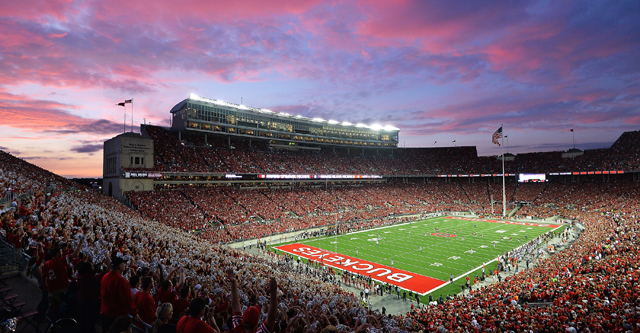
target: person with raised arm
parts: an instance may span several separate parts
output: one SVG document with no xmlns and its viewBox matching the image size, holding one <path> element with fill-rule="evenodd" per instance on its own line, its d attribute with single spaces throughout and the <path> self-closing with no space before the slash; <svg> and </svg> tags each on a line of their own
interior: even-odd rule
<svg viewBox="0 0 640 333">
<path fill-rule="evenodd" d="M 232 320 L 233 327 L 232 330 L 233 333 L 272 333 L 276 317 L 277 309 L 277 283 L 275 278 L 271 276 L 269 283 L 269 288 L 268 292 L 270 297 L 266 320 L 261 324 L 258 323 L 261 310 L 259 305 L 257 305 L 247 308 L 241 316 L 241 307 L 238 289 L 238 282 L 231 267 L 226 271 L 227 279 L 231 285 L 231 304 L 233 313 Z"/>
</svg>

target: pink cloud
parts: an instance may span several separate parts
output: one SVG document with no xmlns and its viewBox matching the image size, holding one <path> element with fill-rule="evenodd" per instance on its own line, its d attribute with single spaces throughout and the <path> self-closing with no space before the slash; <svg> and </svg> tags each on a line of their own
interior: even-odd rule
<svg viewBox="0 0 640 333">
<path fill-rule="evenodd" d="M 287 0 L 264 1 L 258 0 L 222 2 L 218 1 L 196 0 L 188 3 L 162 0 L 151 3 L 142 1 L 134 2 L 122 0 L 100 2 L 96 7 L 99 20 L 111 17 L 134 17 L 145 22 L 161 22 L 168 24 L 175 22 L 176 18 L 197 17 L 215 22 L 230 22 L 274 15 L 298 15 L 307 11 L 312 7 L 325 2 L 318 0 L 286 1 Z"/>
<path fill-rule="evenodd" d="M 12 94 L 0 90 L 0 116 L 3 120 L 3 125 L 20 129 L 32 132 L 81 133 L 92 133 L 106 135 L 117 133 L 121 130 L 121 125 L 104 119 L 96 119 L 86 118 L 72 114 L 66 110 L 78 108 L 76 106 L 68 105 L 54 101 L 33 99 L 27 96 Z"/>
<path fill-rule="evenodd" d="M 4 1 L 0 2 L 0 11 L 4 17 L 12 17 L 31 20 L 35 20 L 39 22 L 45 22 L 48 15 L 60 21 L 65 21 L 68 15 L 77 13 L 74 1 L 70 0 L 35 0 L 27 2 L 13 1 Z"/>
<path fill-rule="evenodd" d="M 626 123 L 632 125 L 640 125 L 640 115 L 635 115 L 637 116 L 627 118 L 623 121 Z"/>
<path fill-rule="evenodd" d="M 372 6 L 363 6 L 368 18 L 359 23 L 358 33 L 368 38 L 374 47 L 397 47 L 400 40 L 405 46 L 418 44 L 425 53 L 433 54 L 477 57 L 488 62 L 492 70 L 505 73 L 517 80 L 527 81 L 540 80 L 539 76 L 531 77 L 531 73 L 540 70 L 554 72 L 566 76 L 590 59 L 607 57 L 618 53 L 632 50 L 632 45 L 638 46 L 638 41 L 632 42 L 628 34 L 620 35 L 618 31 L 622 29 L 638 36 L 633 27 L 621 22 L 638 19 L 631 8 L 617 7 L 602 3 L 595 6 L 584 6 L 568 3 L 550 5 L 537 2 L 486 2 L 470 1 L 465 3 L 451 2 L 396 1 L 391 3 L 381 1 Z M 604 12 L 610 12 L 608 16 L 598 15 Z M 557 77 L 548 79 L 554 81 Z"/>
<path fill-rule="evenodd" d="M 594 87 L 598 82 L 580 88 L 583 66 L 634 49 L 633 34 L 622 36 L 612 35 L 608 19 L 590 20 L 597 17 L 568 5 L 547 7 L 536 2 L 499 2 L 437 3 L 417 1 L 333 2 L 309 1 L 294 2 L 278 1 L 215 2 L 199 1 L 190 3 L 105 1 L 78 4 L 58 2 L 39 11 L 11 7 L 8 12 L 20 18 L 0 24 L 1 84 L 12 85 L 35 83 L 51 87 L 102 88 L 142 94 L 165 89 L 171 82 L 159 82 L 154 76 L 164 71 L 204 73 L 213 80 L 225 83 L 262 81 L 273 77 L 284 80 L 306 79 L 335 90 L 348 90 L 354 95 L 363 92 L 384 94 L 388 91 L 409 90 L 420 85 L 447 85 L 451 90 L 470 85 L 507 87 L 511 84 L 526 84 L 518 88 L 510 88 L 509 93 L 516 92 L 511 98 L 500 92 L 493 92 L 449 106 L 429 110 L 425 117 L 450 118 L 443 130 L 470 124 L 461 117 L 479 120 L 515 111 L 531 112 L 541 105 L 534 98 L 544 99 L 550 105 L 576 101 L 595 102 L 613 94 Z M 583 28 L 584 22 L 593 22 L 594 28 Z M 57 24 L 48 24 L 49 17 L 57 18 Z M 600 72 L 609 72 L 595 65 Z"/>
<path fill-rule="evenodd" d="M 55 34 L 57 33 L 52 33 L 47 36 L 50 38 L 61 38 L 66 36 L 67 34 L 68 33 L 63 33 Z"/>
</svg>

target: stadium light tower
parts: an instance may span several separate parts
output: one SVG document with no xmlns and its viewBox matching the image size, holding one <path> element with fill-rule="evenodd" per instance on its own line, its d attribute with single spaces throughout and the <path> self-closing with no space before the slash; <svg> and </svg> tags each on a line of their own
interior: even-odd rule
<svg viewBox="0 0 640 333">
<path fill-rule="evenodd" d="M 507 142 L 506 145 L 507 153 L 509 153 L 509 145 L 508 136 L 506 135 L 503 137 L 505 138 Z"/>
</svg>

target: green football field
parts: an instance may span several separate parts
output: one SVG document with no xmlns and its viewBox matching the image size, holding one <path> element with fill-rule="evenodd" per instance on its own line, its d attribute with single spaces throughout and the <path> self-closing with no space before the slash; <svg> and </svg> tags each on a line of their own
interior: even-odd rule
<svg viewBox="0 0 640 333">
<path fill-rule="evenodd" d="M 488 272 L 497 266 L 497 257 L 532 240 L 542 234 L 556 230 L 561 226 L 540 226 L 466 220 L 459 218 L 436 217 L 410 223 L 382 227 L 335 236 L 315 238 L 294 242 L 384 265 L 391 266 L 411 272 L 442 280 L 448 281 L 452 273 L 454 277 L 454 283 L 445 285 L 432 292 L 434 298 L 444 295 L 459 293 L 467 275 L 473 280 L 476 275 L 480 275 L 483 262 Z"/>
</svg>

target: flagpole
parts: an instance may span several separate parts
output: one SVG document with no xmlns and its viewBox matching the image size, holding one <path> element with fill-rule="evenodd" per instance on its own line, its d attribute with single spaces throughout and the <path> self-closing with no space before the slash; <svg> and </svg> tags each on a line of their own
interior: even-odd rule
<svg viewBox="0 0 640 333">
<path fill-rule="evenodd" d="M 133 97 L 131 100 L 132 110 L 131 125 L 132 123 L 131 128 L 131 132 L 135 131 L 133 129 Z"/>
<path fill-rule="evenodd" d="M 503 134 L 501 140 L 502 138 L 501 152 L 502 150 L 502 170 L 503 190 L 503 218 L 506 218 L 506 195 L 505 184 L 505 180 L 504 153 L 504 131 L 503 124 L 501 124 L 502 134 Z"/>
</svg>

